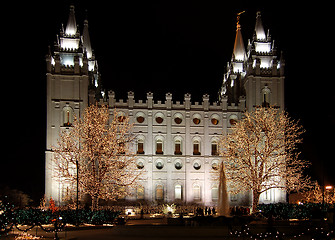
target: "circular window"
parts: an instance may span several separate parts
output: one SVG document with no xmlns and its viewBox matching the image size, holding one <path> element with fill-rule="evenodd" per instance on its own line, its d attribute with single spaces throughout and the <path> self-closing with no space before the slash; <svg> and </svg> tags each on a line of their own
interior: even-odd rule
<svg viewBox="0 0 335 240">
<path fill-rule="evenodd" d="M 213 119 L 212 117 L 211 122 L 213 125 L 218 125 L 219 121 L 218 119 L 214 118 Z"/>
<path fill-rule="evenodd" d="M 195 168 L 193 169 L 199 170 L 201 168 L 201 164 L 198 162 L 194 162 L 193 167 Z"/>
<path fill-rule="evenodd" d="M 238 117 L 236 115 L 232 115 L 229 117 L 229 121 L 230 125 L 235 125 L 237 123 L 238 119 Z"/>
<path fill-rule="evenodd" d="M 138 116 L 136 119 L 138 123 L 143 123 L 145 119 L 143 116 Z"/>
<path fill-rule="evenodd" d="M 156 116 L 156 122 L 160 124 L 163 122 L 163 118 L 158 116 L 157 118 Z"/>
<path fill-rule="evenodd" d="M 235 125 L 237 122 L 237 120 L 235 119 L 230 119 L 229 121 L 231 125 Z"/>
<path fill-rule="evenodd" d="M 179 170 L 182 168 L 182 163 L 180 161 L 176 161 L 178 162 L 175 162 L 175 167 L 178 171 Z"/>
<path fill-rule="evenodd" d="M 193 123 L 197 125 L 200 124 L 201 120 L 198 118 L 193 118 Z"/>
<path fill-rule="evenodd" d="M 174 120 L 176 124 L 181 124 L 182 123 L 182 119 L 178 117 L 177 116 Z"/>
<path fill-rule="evenodd" d="M 143 169 L 144 168 L 144 164 L 143 161 L 138 161 L 137 166 L 138 169 Z"/>
<path fill-rule="evenodd" d="M 120 115 L 122 116 L 118 116 L 118 121 L 120 122 L 124 122 L 126 118 L 127 117 Z"/>
<path fill-rule="evenodd" d="M 156 168 L 160 170 L 161 169 L 165 166 L 164 165 L 162 161 L 157 161 L 156 164 Z"/>
<path fill-rule="evenodd" d="M 217 161 L 213 161 L 212 166 L 213 171 L 214 170 L 218 170 L 219 169 L 219 165 Z"/>
</svg>

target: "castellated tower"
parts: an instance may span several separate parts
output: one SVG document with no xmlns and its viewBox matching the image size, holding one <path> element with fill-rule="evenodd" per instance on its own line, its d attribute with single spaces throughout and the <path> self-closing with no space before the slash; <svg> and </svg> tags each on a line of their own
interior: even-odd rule
<svg viewBox="0 0 335 240">
<path fill-rule="evenodd" d="M 84 22 L 83 35 L 80 34 L 79 28 L 76 23 L 74 6 L 70 6 L 69 18 L 65 29 L 62 27 L 54 45 L 52 52 L 50 47 L 49 52 L 46 58 L 47 71 L 46 75 L 47 81 L 47 137 L 45 157 L 46 160 L 45 165 L 45 193 L 47 198 L 52 197 L 57 203 L 61 202 L 64 195 L 65 187 L 61 182 L 54 179 L 52 162 L 53 154 L 51 150 L 52 146 L 56 146 L 58 137 L 60 132 L 70 128 L 73 121 L 74 115 L 79 116 L 88 105 L 89 101 L 89 93 L 98 93 L 90 96 L 98 95 L 100 87 L 97 63 L 91 47 L 88 29 L 88 23 L 86 19 Z"/>
<path fill-rule="evenodd" d="M 57 139 L 61 131 L 71 128 L 74 114 L 79 116 L 88 105 L 96 101 L 108 105 L 111 111 L 116 108 L 120 114 L 129 116 L 136 139 L 133 150 L 137 152 L 137 167 L 143 171 L 139 181 L 139 185 L 132 195 L 119 201 L 136 201 L 153 204 L 166 202 L 202 204 L 208 206 L 216 206 L 218 199 L 218 182 L 216 178 L 222 158 L 218 156 L 218 143 L 220 135 L 228 133 L 236 122 L 242 118 L 244 110 L 251 110 L 257 106 L 264 106 L 275 105 L 283 109 L 284 97 L 283 87 L 284 77 L 283 72 L 284 64 L 283 59 L 279 61 L 269 35 L 265 35 L 259 13 L 257 13 L 255 33 L 246 50 L 243 42 L 241 25 L 237 22 L 236 34 L 232 57 L 228 65 L 219 94 L 219 100 L 211 103 L 207 94 L 203 95 L 202 102 L 192 102 L 191 94 L 186 93 L 182 102 L 174 101 L 172 94 L 167 92 L 164 101 L 156 101 L 153 93 L 147 93 L 147 98 L 143 100 L 136 100 L 133 92 L 128 92 L 128 99 L 124 101 L 115 98 L 115 93 L 111 90 L 102 98 L 100 92 L 100 80 L 96 61 L 91 46 L 88 30 L 88 22 L 84 20 L 84 28 L 81 36 L 74 14 L 74 7 L 71 6 L 66 28 L 61 30 L 54 47 L 46 57 L 47 67 L 47 138 L 46 161 L 46 198 L 53 197 L 60 206 L 63 201 L 67 186 L 53 177 L 52 154 L 51 147 L 57 144 Z M 265 203 L 282 202 L 286 200 L 284 192 L 274 191 L 261 195 L 260 201 Z M 240 205 L 246 206 L 251 205 L 251 194 L 247 192 L 242 194 L 229 196 L 231 206 Z"/>
<path fill-rule="evenodd" d="M 274 40 L 272 40 L 268 30 L 266 35 L 261 18 L 261 13 L 257 11 L 255 29 L 252 40 L 249 40 L 247 49 L 248 53 L 247 67 L 247 75 L 244 81 L 244 87 L 247 93 L 246 100 L 247 104 L 247 108 L 249 111 L 255 108 L 255 106 L 261 106 L 266 107 L 271 106 L 275 106 L 283 110 L 284 108 L 284 70 L 285 62 L 282 55 L 278 58 Z"/>
</svg>

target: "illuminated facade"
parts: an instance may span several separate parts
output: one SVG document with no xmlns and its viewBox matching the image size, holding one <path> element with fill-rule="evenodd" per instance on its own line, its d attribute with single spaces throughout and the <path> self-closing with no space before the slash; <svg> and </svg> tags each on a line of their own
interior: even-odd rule
<svg viewBox="0 0 335 240">
<path fill-rule="evenodd" d="M 278 59 L 276 50 L 269 34 L 265 34 L 260 13 L 257 13 L 254 37 L 248 43 L 246 50 L 244 46 L 240 23 L 237 24 L 235 41 L 232 58 L 228 65 L 219 94 L 219 101 L 210 103 L 208 95 L 203 95 L 202 102 L 192 103 L 190 94 L 185 94 L 183 102 L 173 101 L 172 93 L 167 93 L 164 101 L 154 101 L 154 93 L 147 93 L 146 100 L 135 100 L 134 92 L 129 92 L 127 101 L 115 99 L 115 92 L 109 91 L 105 96 L 101 95 L 98 69 L 91 46 L 88 31 L 88 21 L 84 21 L 83 36 L 78 30 L 74 13 L 74 9 L 71 5 L 68 23 L 65 30 L 62 29 L 52 52 L 47 55 L 47 138 L 46 161 L 46 197 L 52 197 L 60 204 L 65 194 L 65 188 L 61 181 L 52 177 L 52 154 L 51 147 L 56 144 L 59 132 L 63 129 L 70 128 L 74 114 L 78 116 L 89 103 L 94 103 L 97 99 L 102 103 L 106 103 L 112 109 L 117 108 L 121 113 L 129 116 L 134 126 L 134 132 L 137 137 L 134 149 L 138 154 L 137 165 L 144 172 L 139 181 L 141 185 L 128 200 L 138 200 L 152 202 L 192 202 L 208 205 L 216 205 L 218 198 L 218 183 L 214 178 L 221 160 L 217 153 L 219 136 L 223 133 L 227 133 L 237 120 L 241 118 L 243 110 L 252 110 L 255 106 L 264 106 L 275 105 L 281 109 L 284 109 L 284 59 Z M 260 201 L 265 203 L 286 201 L 286 194 L 280 190 L 274 189 L 261 195 Z M 231 205 L 251 205 L 251 193 L 230 195 Z"/>
</svg>

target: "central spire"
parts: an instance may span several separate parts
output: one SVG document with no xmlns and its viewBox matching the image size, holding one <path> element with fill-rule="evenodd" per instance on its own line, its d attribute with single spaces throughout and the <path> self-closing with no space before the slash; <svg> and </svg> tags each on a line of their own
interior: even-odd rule
<svg viewBox="0 0 335 240">
<path fill-rule="evenodd" d="M 233 54 L 233 58 L 236 60 L 240 61 L 244 61 L 246 58 L 246 54 L 244 45 L 241 30 L 241 26 L 239 22 L 240 18 L 240 15 L 245 12 L 244 11 L 237 14 L 237 24 L 235 40 Z"/>
<path fill-rule="evenodd" d="M 77 31 L 76 19 L 75 18 L 74 6 L 72 4 L 70 7 L 70 11 L 68 20 L 65 32 L 68 35 L 75 35 Z"/>
<path fill-rule="evenodd" d="M 256 22 L 255 27 L 256 39 L 259 40 L 265 40 L 266 38 L 265 32 L 264 29 L 261 18 L 261 13 L 259 10 L 256 15 Z"/>
<path fill-rule="evenodd" d="M 88 20 L 86 19 L 84 20 L 83 37 L 82 35 L 83 42 L 84 52 L 85 50 L 87 54 L 87 58 L 89 59 L 92 58 L 92 49 L 90 39 L 88 27 Z"/>
</svg>

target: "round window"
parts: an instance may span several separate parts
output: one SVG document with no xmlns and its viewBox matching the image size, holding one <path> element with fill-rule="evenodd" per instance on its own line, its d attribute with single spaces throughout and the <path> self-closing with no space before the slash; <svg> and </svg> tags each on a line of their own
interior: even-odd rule
<svg viewBox="0 0 335 240">
<path fill-rule="evenodd" d="M 213 162 L 212 165 L 212 169 L 214 170 L 218 170 L 219 168 L 219 166 L 217 162 Z"/>
<path fill-rule="evenodd" d="M 163 122 L 163 118 L 159 116 L 157 118 L 156 116 L 156 121 L 159 125 L 160 124 Z"/>
<path fill-rule="evenodd" d="M 182 163 L 178 161 L 175 163 L 175 167 L 178 171 L 179 170 L 182 168 Z"/>
<path fill-rule="evenodd" d="M 196 162 L 193 164 L 194 169 L 199 170 L 201 167 L 200 163 Z"/>
<path fill-rule="evenodd" d="M 182 123 L 182 119 L 178 117 L 177 116 L 174 120 L 176 124 L 181 124 Z"/>
<path fill-rule="evenodd" d="M 235 125 L 237 122 L 237 120 L 235 119 L 230 119 L 229 121 L 231 125 Z"/>
<path fill-rule="evenodd" d="M 144 163 L 141 161 L 140 160 L 137 164 L 137 168 L 139 169 L 143 169 L 144 167 Z"/>
<path fill-rule="evenodd" d="M 236 124 L 238 120 L 238 117 L 235 115 L 231 115 L 229 118 L 229 122 L 231 126 L 232 124 L 232 126 Z"/>
<path fill-rule="evenodd" d="M 126 118 L 125 116 L 118 116 L 118 121 L 120 122 L 124 122 Z"/>
<path fill-rule="evenodd" d="M 138 123 L 143 123 L 145 119 L 143 116 L 138 116 L 136 119 Z"/>
<path fill-rule="evenodd" d="M 198 118 L 193 118 L 193 123 L 197 125 L 200 124 L 201 120 Z"/>
<path fill-rule="evenodd" d="M 164 165 L 163 162 L 159 161 L 157 161 L 156 164 L 156 168 L 160 170 L 161 169 L 162 169 Z"/>
<path fill-rule="evenodd" d="M 214 118 L 213 119 L 212 117 L 211 122 L 213 125 L 218 125 L 219 121 L 218 119 Z"/>
</svg>

